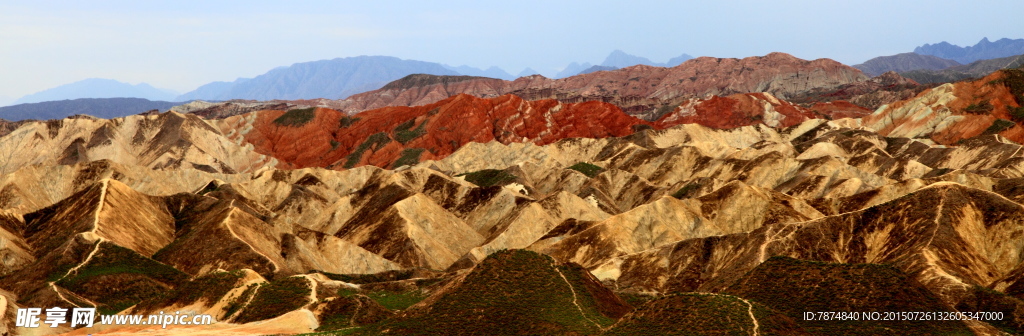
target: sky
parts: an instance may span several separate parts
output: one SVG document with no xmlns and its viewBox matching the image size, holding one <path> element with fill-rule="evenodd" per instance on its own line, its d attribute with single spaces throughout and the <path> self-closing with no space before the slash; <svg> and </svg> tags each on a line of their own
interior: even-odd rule
<svg viewBox="0 0 1024 336">
<path fill-rule="evenodd" d="M 253 77 L 274 68 L 301 62 L 364 55 L 379 55 L 483 68 L 497 65 L 513 75 L 528 67 L 550 76 L 571 62 L 599 63 L 616 48 L 660 63 L 684 53 L 696 56 L 731 57 L 761 56 L 778 50 L 805 59 L 829 58 L 852 65 L 874 57 L 912 51 L 918 45 L 945 41 L 962 46 L 973 45 L 981 39 L 1024 38 L 1024 26 L 1018 18 L 1024 10 L 1024 1 L 901 1 L 897 0 L 873 1 L 595 1 L 293 1 L 3 1 L 0 5 L 0 104 L 28 94 L 88 78 L 107 78 L 135 84 L 143 82 L 184 93 L 208 82 Z"/>
</svg>

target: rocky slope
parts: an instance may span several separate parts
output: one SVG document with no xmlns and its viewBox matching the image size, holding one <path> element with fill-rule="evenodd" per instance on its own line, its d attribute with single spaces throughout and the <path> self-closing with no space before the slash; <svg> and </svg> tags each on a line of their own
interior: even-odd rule
<svg viewBox="0 0 1024 336">
<path fill-rule="evenodd" d="M 631 115 L 648 116 L 650 121 L 657 118 L 649 115 L 664 104 L 677 104 L 682 100 L 709 95 L 728 95 L 738 93 L 767 92 L 784 99 L 815 88 L 830 89 L 846 84 L 867 79 L 860 71 L 828 59 L 809 61 L 798 59 L 785 53 L 773 53 L 765 56 L 735 59 L 703 57 L 687 61 L 675 67 L 667 68 L 639 65 L 617 70 L 596 72 L 554 80 L 536 76 L 523 77 L 510 82 L 490 79 L 464 80 L 457 83 L 434 84 L 423 86 L 398 85 L 353 96 L 341 102 L 340 110 L 351 113 L 379 107 L 430 103 L 461 93 L 482 97 L 492 97 L 508 94 L 514 94 L 528 100 L 554 99 L 567 103 L 596 100 L 612 103 Z M 404 79 L 404 83 L 416 82 L 416 79 Z"/>
<path fill-rule="evenodd" d="M 863 126 L 875 130 L 881 135 L 914 138 L 926 138 L 941 144 L 952 145 L 962 140 L 981 135 L 998 134 L 1008 139 L 1019 142 L 1024 140 L 1024 129 L 1020 128 L 1017 123 L 1023 115 L 1018 111 L 1024 100 L 1024 71 L 1017 69 L 999 71 L 978 80 L 945 84 L 922 92 L 914 98 L 897 102 L 881 107 L 871 115 L 863 118 Z"/>
<path fill-rule="evenodd" d="M 976 61 L 969 64 L 951 67 L 939 70 L 916 70 L 904 72 L 900 74 L 921 83 L 947 83 L 984 77 L 993 72 L 1003 69 L 1010 69 L 1024 66 L 1024 55 L 1017 55 L 1008 57 Z"/>
<path fill-rule="evenodd" d="M 26 123 L 0 139 L 0 149 L 3 153 L 0 163 L 0 172 L 6 174 L 31 165 L 66 165 L 105 159 L 122 164 L 143 166 L 152 169 L 177 168 L 191 168 L 211 172 L 244 172 L 275 164 L 274 160 L 232 143 L 208 123 L 197 116 L 169 112 L 155 115 L 138 115 L 108 120 L 89 117 L 82 117 Z"/>
<path fill-rule="evenodd" d="M 842 85 L 833 89 L 813 89 L 791 98 L 791 102 L 805 106 L 827 102 L 837 102 L 846 101 L 873 111 L 884 105 L 911 98 L 929 87 L 928 85 L 921 85 L 917 82 L 894 72 L 887 72 L 868 80 Z M 858 115 L 850 117 L 861 117 L 864 115 Z"/>
</svg>

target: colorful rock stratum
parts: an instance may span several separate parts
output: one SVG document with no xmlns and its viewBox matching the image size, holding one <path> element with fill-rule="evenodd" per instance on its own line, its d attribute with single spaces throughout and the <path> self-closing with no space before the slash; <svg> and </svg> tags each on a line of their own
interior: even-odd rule
<svg viewBox="0 0 1024 336">
<path fill-rule="evenodd" d="M 201 326 L 106 326 L 47 329 L 49 333 L 98 334 L 288 334 L 322 332 L 351 335 L 837 335 L 841 334 L 996 335 L 1024 333 L 1024 80 L 1024 69 L 1000 70 L 981 79 L 924 87 L 891 73 L 873 79 L 831 60 L 804 61 L 779 53 L 744 60 L 697 58 L 674 68 L 634 67 L 552 80 L 532 76 L 511 81 L 414 75 L 345 101 L 193 103 L 170 112 L 107 120 L 84 117 L 11 124 L 0 146 L 0 335 L 27 335 L 39 332 L 14 326 L 15 312 L 24 307 L 96 307 L 101 314 L 154 314 L 173 311 L 211 315 L 218 323 Z M 807 320 L 805 312 L 858 312 L 999 313 L 998 320 Z"/>
</svg>

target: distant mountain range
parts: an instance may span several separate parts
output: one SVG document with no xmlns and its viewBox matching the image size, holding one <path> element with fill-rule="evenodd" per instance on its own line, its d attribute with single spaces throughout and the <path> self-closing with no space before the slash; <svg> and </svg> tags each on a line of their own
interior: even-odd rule
<svg viewBox="0 0 1024 336">
<path fill-rule="evenodd" d="M 129 97 L 167 101 L 174 100 L 178 93 L 173 91 L 155 88 L 148 84 L 142 83 L 134 85 L 110 79 L 90 78 L 28 95 L 15 100 L 12 104 L 22 104 L 82 98 L 110 98 Z"/>
<path fill-rule="evenodd" d="M 902 53 L 897 55 L 876 57 L 861 64 L 855 65 L 852 67 L 859 69 L 868 75 L 873 77 L 889 71 L 902 72 L 914 70 L 940 70 L 962 64 L 958 62 L 929 55 L 923 55 L 915 53 Z"/>
<path fill-rule="evenodd" d="M 182 101 L 199 99 L 208 100 L 248 99 L 259 100 L 286 99 L 310 99 L 319 98 L 340 99 L 353 94 L 377 89 L 389 82 L 411 74 L 418 73 L 441 75 L 460 75 L 455 71 L 451 70 L 440 64 L 436 63 L 408 60 L 385 56 L 359 56 L 292 64 L 294 65 L 275 69 L 251 79 L 240 79 L 231 83 L 217 82 L 205 85 L 193 91 L 177 97 Z"/>
<path fill-rule="evenodd" d="M 515 76 L 496 66 L 483 69 L 466 66 L 451 66 L 438 63 L 408 60 L 385 56 L 359 56 L 300 63 L 285 67 L 278 67 L 254 78 L 239 78 L 232 82 L 220 81 L 212 82 L 180 95 L 172 91 L 155 88 L 145 83 L 134 85 L 110 79 L 88 79 L 46 90 L 20 98 L 11 104 L 18 104 L 86 98 L 139 98 L 157 101 L 176 101 L 183 102 L 195 100 L 220 101 L 235 99 L 262 100 L 289 100 L 322 98 L 333 99 L 342 99 L 354 94 L 379 89 L 387 83 L 412 74 L 446 75 L 450 76 L 465 75 L 509 80 L 540 73 L 528 67 Z M 657 63 L 643 57 L 628 54 L 620 50 L 615 50 L 596 68 L 590 63 L 572 63 L 554 77 L 561 78 L 594 71 L 616 69 L 640 64 L 667 67 L 675 66 L 693 57 L 686 54 L 670 59 L 667 63 Z M 6 102 L 0 98 L 0 106 Z"/>
<path fill-rule="evenodd" d="M 937 70 L 929 70 L 925 69 L 902 72 L 899 74 L 923 84 L 954 82 L 969 79 L 983 77 L 991 73 L 1001 69 L 1005 69 L 1016 68 L 1024 65 L 1024 55 L 1019 55 L 1008 57 L 978 61 L 968 64 L 955 66 Z"/>
<path fill-rule="evenodd" d="M 980 60 L 1000 58 L 1024 54 L 1024 39 L 1012 39 L 1005 38 L 992 42 L 985 37 L 974 46 L 960 47 L 944 41 L 936 44 L 928 44 L 915 48 L 914 53 L 925 55 L 930 55 L 954 60 L 962 64 L 966 64 Z"/>
<path fill-rule="evenodd" d="M 105 119 L 116 118 L 140 113 L 155 109 L 164 111 L 178 104 L 173 102 L 161 101 L 155 101 L 139 98 L 82 98 L 71 100 L 50 101 L 35 103 L 29 103 L 0 107 L 0 119 L 15 121 L 30 119 L 44 120 L 65 118 L 74 115 L 88 115 Z"/>
<path fill-rule="evenodd" d="M 516 77 L 523 77 L 532 75 L 539 74 L 539 72 L 533 69 L 528 67 L 521 71 Z"/>
<path fill-rule="evenodd" d="M 640 64 L 653 66 L 668 67 L 673 67 L 693 58 L 691 55 L 685 54 L 675 57 L 664 63 L 660 63 L 654 62 L 644 57 L 628 54 L 620 50 L 615 50 L 600 64 L 601 66 L 622 68 Z"/>
<path fill-rule="evenodd" d="M 594 65 L 577 73 L 577 75 L 581 75 L 595 72 L 600 71 L 608 71 L 615 70 L 619 69 L 619 68 L 612 66 L 611 66 Z"/>
<path fill-rule="evenodd" d="M 485 70 L 464 65 L 456 67 L 444 65 L 445 68 L 456 72 L 462 75 L 495 78 L 507 80 L 512 80 L 517 78 L 500 68 L 495 66 L 490 67 Z"/>
<path fill-rule="evenodd" d="M 553 78 L 558 79 L 597 71 L 618 69 L 641 64 L 646 65 L 664 67 L 673 67 L 694 58 L 686 53 L 670 59 L 664 63 L 654 62 L 647 58 L 628 54 L 620 50 L 615 50 L 609 54 L 601 64 L 595 65 L 588 62 L 579 63 L 573 62 L 568 65 Z"/>
</svg>

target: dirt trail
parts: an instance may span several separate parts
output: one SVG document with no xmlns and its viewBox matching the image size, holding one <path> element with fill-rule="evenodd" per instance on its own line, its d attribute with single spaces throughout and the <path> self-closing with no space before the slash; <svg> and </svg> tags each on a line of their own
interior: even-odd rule
<svg viewBox="0 0 1024 336">
<path fill-rule="evenodd" d="M 747 304 L 748 308 L 748 313 L 752 321 L 753 325 L 752 335 L 755 336 L 759 336 L 759 323 L 755 316 L 754 315 L 753 311 L 753 307 L 751 303 L 745 299 L 741 298 L 737 298 Z"/>
<path fill-rule="evenodd" d="M 573 297 L 573 303 L 577 308 L 585 319 L 597 326 L 600 330 L 604 330 L 601 325 L 592 320 L 588 317 L 586 315 L 583 310 L 581 306 L 578 305 L 577 300 L 577 295 L 572 285 L 557 267 L 555 267 L 556 273 L 557 271 L 570 289 L 572 293 Z"/>
</svg>

